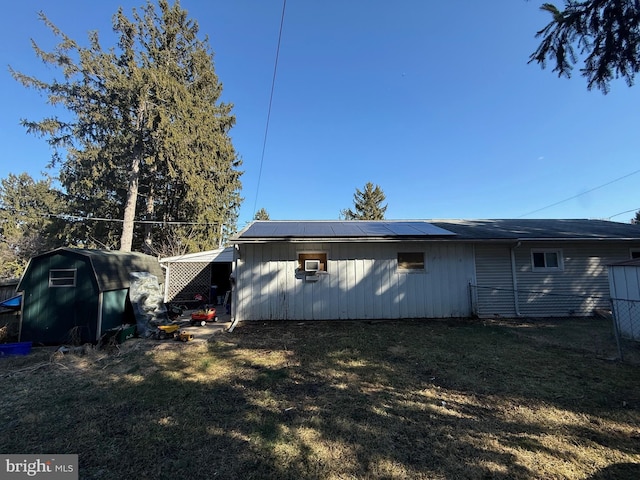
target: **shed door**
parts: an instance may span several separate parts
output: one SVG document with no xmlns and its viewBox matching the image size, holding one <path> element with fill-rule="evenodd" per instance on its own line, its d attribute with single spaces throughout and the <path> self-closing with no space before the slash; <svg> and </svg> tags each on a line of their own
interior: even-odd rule
<svg viewBox="0 0 640 480">
<path fill-rule="evenodd" d="M 97 286 L 91 270 L 83 259 L 71 258 L 59 255 L 44 257 L 32 268 L 24 287 L 25 294 L 21 340 L 43 343 L 90 342 L 95 341 L 98 305 Z"/>
</svg>

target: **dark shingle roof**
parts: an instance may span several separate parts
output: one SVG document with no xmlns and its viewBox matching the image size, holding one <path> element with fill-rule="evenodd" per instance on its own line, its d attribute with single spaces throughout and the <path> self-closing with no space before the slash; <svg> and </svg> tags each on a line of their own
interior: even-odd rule
<svg viewBox="0 0 640 480">
<path fill-rule="evenodd" d="M 501 239 L 520 240 L 547 239 L 561 239 L 565 240 L 574 239 L 640 239 L 640 225 L 602 220 L 576 219 L 492 219 L 490 220 L 458 220 L 434 221 L 433 223 L 456 233 L 458 239 L 497 240 Z"/>
<path fill-rule="evenodd" d="M 255 221 L 239 233 L 233 241 L 237 243 L 247 243 L 265 241 L 308 241 L 371 240 L 433 240 L 437 239 L 515 241 L 521 240 L 552 239 L 570 240 L 633 239 L 640 240 L 640 225 L 614 222 L 602 220 L 574 219 L 490 219 L 484 220 L 390 221 Z"/>
</svg>

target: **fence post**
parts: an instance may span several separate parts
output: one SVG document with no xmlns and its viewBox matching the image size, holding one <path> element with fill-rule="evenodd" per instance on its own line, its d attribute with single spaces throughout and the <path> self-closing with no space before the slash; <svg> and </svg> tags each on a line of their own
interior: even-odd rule
<svg viewBox="0 0 640 480">
<path fill-rule="evenodd" d="M 473 317 L 477 317 L 478 316 L 477 307 L 477 303 L 475 299 L 474 290 L 474 286 L 470 281 L 468 285 L 469 289 L 469 298 L 471 310 L 471 313 Z"/>
<path fill-rule="evenodd" d="M 612 298 L 610 300 L 611 304 L 611 308 L 613 325 L 614 334 L 618 351 L 619 357 L 621 362 L 625 362 L 624 361 L 623 351 L 621 345 L 617 322 L 616 300 Z"/>
</svg>

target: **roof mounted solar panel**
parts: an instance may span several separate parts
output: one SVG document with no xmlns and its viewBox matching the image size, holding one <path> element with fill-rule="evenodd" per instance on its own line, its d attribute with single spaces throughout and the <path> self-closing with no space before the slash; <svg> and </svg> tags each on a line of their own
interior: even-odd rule
<svg viewBox="0 0 640 480">
<path fill-rule="evenodd" d="M 302 239 L 317 238 L 321 239 L 360 238 L 389 238 L 443 236 L 455 236 L 455 233 L 425 221 L 276 221 L 256 221 L 238 235 L 237 240 L 256 239 Z"/>
</svg>

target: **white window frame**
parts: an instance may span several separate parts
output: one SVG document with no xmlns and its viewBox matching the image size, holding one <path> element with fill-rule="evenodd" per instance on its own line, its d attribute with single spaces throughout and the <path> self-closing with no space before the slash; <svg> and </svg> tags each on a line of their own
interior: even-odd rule
<svg viewBox="0 0 640 480">
<path fill-rule="evenodd" d="M 77 269 L 49 269 L 49 288 L 71 288 L 76 287 L 77 277 Z M 66 275 L 64 276 L 57 276 L 55 275 L 60 272 L 71 272 L 74 274 L 71 276 Z"/>
<path fill-rule="evenodd" d="M 426 255 L 424 251 L 398 251 L 396 255 L 396 265 L 398 273 L 425 273 L 427 268 L 426 261 Z M 400 265 L 400 254 L 422 254 L 422 268 L 402 268 Z"/>
<path fill-rule="evenodd" d="M 544 248 L 535 248 L 531 250 L 531 261 L 532 271 L 537 272 L 541 272 L 564 271 L 564 262 L 563 253 L 562 249 Z M 535 267 L 534 254 L 538 254 L 540 253 L 544 254 L 545 262 L 545 267 Z M 547 266 L 546 254 L 550 253 L 555 253 L 557 260 L 557 266 Z"/>
</svg>

